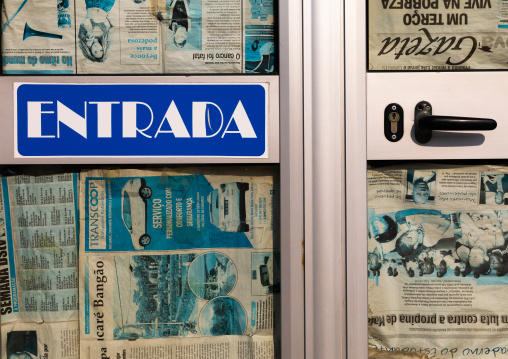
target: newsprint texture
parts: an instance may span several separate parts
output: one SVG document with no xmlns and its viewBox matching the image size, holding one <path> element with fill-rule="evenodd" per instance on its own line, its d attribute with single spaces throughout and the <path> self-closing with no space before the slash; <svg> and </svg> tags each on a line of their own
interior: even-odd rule
<svg viewBox="0 0 508 359">
<path fill-rule="evenodd" d="M 1 359 L 48 358 L 212 359 L 235 358 L 270 359 L 278 357 L 279 329 L 280 256 L 278 247 L 277 196 L 274 186 L 274 172 L 268 168 L 214 168 L 145 170 L 95 170 L 46 176 L 14 176 L 2 178 L 0 210 L 0 263 Z"/>
<path fill-rule="evenodd" d="M 1 39 L 2 69 L 5 74 L 123 74 L 243 73 L 271 74 L 275 72 L 274 11 L 277 5 L 273 0 L 53 0 L 49 1 L 21 0 L 4 0 L 1 9 Z"/>
<path fill-rule="evenodd" d="M 508 2 L 504 0 L 367 0 L 369 15 L 369 44 L 368 69 L 378 71 L 436 71 L 508 69 Z"/>
<path fill-rule="evenodd" d="M 79 282 L 78 267 L 77 227 L 79 219 L 77 215 L 78 182 L 76 174 L 60 174 L 47 176 L 19 176 L 5 177 L 1 179 L 0 213 L 0 286 L 1 358 L 15 359 L 20 358 L 61 358 L 70 359 L 79 358 L 78 293 Z"/>
<path fill-rule="evenodd" d="M 470 358 L 483 359 L 508 357 L 507 335 L 508 331 L 508 310 L 505 303 L 508 293 L 508 167 L 490 166 L 455 166 L 443 167 L 430 165 L 415 167 L 391 167 L 368 170 L 368 305 L 369 350 L 371 357 L 401 357 L 456 359 Z"/>
</svg>

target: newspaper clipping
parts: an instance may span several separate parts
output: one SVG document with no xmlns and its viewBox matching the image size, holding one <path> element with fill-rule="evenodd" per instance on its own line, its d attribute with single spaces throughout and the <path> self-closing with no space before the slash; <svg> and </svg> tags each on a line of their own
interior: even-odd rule
<svg viewBox="0 0 508 359">
<path fill-rule="evenodd" d="M 2 37 L 1 45 L 3 74 L 112 74 L 201 73 L 247 73 L 270 74 L 275 72 L 274 10 L 277 5 L 273 0 L 63 0 L 44 1 L 23 0 L 4 0 L 1 11 Z"/>
<path fill-rule="evenodd" d="M 1 358 L 79 358 L 78 293 L 79 278 L 78 273 L 78 261 L 77 232 L 78 218 L 77 213 L 78 183 L 76 174 L 60 174 L 36 177 L 23 175 L 2 178 L 0 189 L 0 305 L 1 338 L 0 353 Z"/>
<path fill-rule="evenodd" d="M 508 329 L 508 311 L 506 307 L 508 286 L 508 167 L 489 166 L 473 167 L 454 167 L 422 166 L 418 167 L 395 167 L 372 169 L 368 172 L 368 303 L 369 351 L 373 356 L 396 358 L 412 355 L 419 358 L 508 358 L 506 339 Z"/>
<path fill-rule="evenodd" d="M 508 2 L 504 0 L 368 0 L 369 22 L 369 70 L 380 71 L 422 71 L 485 70 L 508 69 Z"/>
<path fill-rule="evenodd" d="M 195 358 L 212 359 L 235 358 L 270 359 L 278 357 L 279 327 L 280 260 L 277 221 L 278 197 L 274 188 L 275 171 L 267 167 L 187 168 L 148 170 L 92 170 L 81 173 L 64 173 L 37 176 L 21 175 L 0 178 L 0 358 L 59 358 L 66 359 L 89 358 L 174 359 Z"/>
<path fill-rule="evenodd" d="M 271 358 L 275 357 L 277 329 L 274 321 L 277 303 L 273 296 L 280 291 L 279 256 L 274 239 L 274 174 L 256 175 L 245 171 L 232 174 L 208 168 L 171 170 L 96 170 L 82 173 L 80 180 L 80 232 L 80 303 L 81 358 L 130 358 L 134 359 L 171 358 Z"/>
</svg>

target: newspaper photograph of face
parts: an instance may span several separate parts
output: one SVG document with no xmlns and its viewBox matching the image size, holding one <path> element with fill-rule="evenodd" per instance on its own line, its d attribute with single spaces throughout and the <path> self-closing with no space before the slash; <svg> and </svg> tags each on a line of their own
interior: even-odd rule
<svg viewBox="0 0 508 359">
<path fill-rule="evenodd" d="M 368 257 L 368 277 L 384 275 L 395 277 L 400 276 L 415 278 L 432 275 L 440 278 L 471 277 L 479 280 L 484 284 L 500 284 L 508 281 L 502 278 L 508 273 L 508 211 L 489 211 L 444 213 L 440 211 L 425 209 L 408 209 L 400 211 L 380 214 L 371 211 L 369 216 L 368 237 L 369 248 Z"/>
</svg>

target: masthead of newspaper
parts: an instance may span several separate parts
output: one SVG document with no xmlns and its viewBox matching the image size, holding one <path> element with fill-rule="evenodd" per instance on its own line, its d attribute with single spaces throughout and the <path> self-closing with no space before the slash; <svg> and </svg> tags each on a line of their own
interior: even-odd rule
<svg viewBox="0 0 508 359">
<path fill-rule="evenodd" d="M 412 354 L 419 358 L 481 358 L 508 357 L 508 346 L 505 339 L 508 328 L 508 310 L 505 305 L 508 292 L 508 167 L 492 166 L 432 166 L 404 167 L 400 166 L 369 170 L 368 175 L 368 302 L 369 348 L 371 355 L 390 354 L 389 358 L 402 358 Z"/>
<path fill-rule="evenodd" d="M 194 0 L 56 0 L 46 1 L 24 0 L 7 0 L 2 2 L 1 23 L 2 68 L 4 74 L 61 74 L 208 73 L 246 73 L 271 74 L 275 72 L 274 12 L 275 0 L 234 0 L 222 1 Z"/>
<path fill-rule="evenodd" d="M 381 71 L 443 71 L 466 70 L 489 70 L 508 69 L 508 2 L 502 0 L 368 0 L 369 22 L 369 43 L 368 70 Z"/>
</svg>

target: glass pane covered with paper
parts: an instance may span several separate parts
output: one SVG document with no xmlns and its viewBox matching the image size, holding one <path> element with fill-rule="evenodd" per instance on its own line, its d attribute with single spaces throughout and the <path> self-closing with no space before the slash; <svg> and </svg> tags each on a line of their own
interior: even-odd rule
<svg viewBox="0 0 508 359">
<path fill-rule="evenodd" d="M 277 167 L 240 167 L 125 169 L 99 169 L 32 175 L 8 175 L 1 179 L 0 230 L 1 358 L 130 358 L 143 359 L 198 358 L 247 358 L 270 359 L 280 357 L 280 262 L 278 223 Z"/>
<path fill-rule="evenodd" d="M 194 74 L 214 73 L 235 74 L 276 74 L 277 58 L 275 32 L 276 0 L 57 0 L 45 1 L 23 0 L 4 0 L 2 4 L 1 20 L 2 28 L 2 69 L 4 74 Z"/>
<path fill-rule="evenodd" d="M 367 0 L 368 12 L 368 71 L 458 71 L 481 70 L 508 70 L 507 58 L 508 52 L 507 42 L 508 16 L 508 2 L 504 0 Z"/>
<path fill-rule="evenodd" d="M 412 166 L 404 165 L 392 167 L 372 167 L 368 172 L 368 288 L 369 352 L 380 357 L 401 358 L 410 354 L 424 358 L 479 358 L 504 357 L 508 355 L 505 340 L 508 329 L 508 315 L 505 304 L 508 290 L 508 166 L 460 166 L 428 165 Z"/>
</svg>

